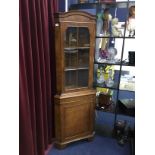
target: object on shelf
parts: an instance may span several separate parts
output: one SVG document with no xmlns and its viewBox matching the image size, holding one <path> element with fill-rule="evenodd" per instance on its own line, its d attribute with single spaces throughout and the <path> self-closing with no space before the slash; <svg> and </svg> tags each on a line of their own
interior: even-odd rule
<svg viewBox="0 0 155 155">
<path fill-rule="evenodd" d="M 117 54 L 117 49 L 113 47 L 109 47 L 108 49 L 103 49 L 105 50 L 100 49 L 99 58 L 95 61 L 102 63 L 110 63 L 114 64 L 118 62 L 120 62 L 120 60 L 119 59 L 115 59 L 115 57 Z M 96 57 L 97 59 L 97 56 Z"/>
<path fill-rule="evenodd" d="M 109 76 L 109 70 L 114 70 L 114 66 L 110 65 L 106 65 L 101 67 L 97 70 L 97 80 L 101 78 L 100 77 L 100 76 L 103 77 L 104 81 L 103 83 L 98 83 L 98 80 L 97 83 L 102 85 L 102 84 L 106 83 L 104 82 L 107 81 Z M 113 75 L 113 72 L 112 73 Z M 100 81 L 101 80 L 99 80 L 99 81 Z"/>
<path fill-rule="evenodd" d="M 106 81 L 106 86 L 108 87 L 112 87 L 114 85 L 114 81 L 112 79 L 108 79 L 108 81 Z"/>
<path fill-rule="evenodd" d="M 108 50 L 108 61 L 109 59 L 112 63 L 115 59 L 116 54 L 117 56 L 117 49 L 113 47 L 109 47 Z"/>
<path fill-rule="evenodd" d="M 129 61 L 129 65 L 133 65 L 134 67 L 135 63 L 135 51 L 129 51 L 128 53 Z"/>
<path fill-rule="evenodd" d="M 96 35 L 99 36 L 103 34 L 103 12 L 102 11 L 104 10 L 101 10 L 97 15 L 97 21 L 96 25 L 97 23 L 96 28 Z"/>
<path fill-rule="evenodd" d="M 109 36 L 110 35 L 109 30 L 109 24 L 112 18 L 112 15 L 110 13 L 109 8 L 105 8 L 104 10 L 103 17 L 103 35 L 105 36 Z"/>
<path fill-rule="evenodd" d="M 114 77 L 114 65 L 104 65 L 107 67 L 104 67 L 103 78 L 104 76 L 104 82 L 102 81 L 103 82 L 99 82 L 102 80 L 99 80 L 100 76 L 100 69 L 98 69 L 97 74 L 97 81 L 96 85 L 98 89 L 96 90 L 105 94 L 107 94 L 107 91 L 105 91 L 109 89 L 109 88 L 113 89 L 117 89 L 117 83 L 115 83 L 113 79 Z M 105 87 L 105 90 L 102 91 L 98 88 L 102 88 L 104 89 Z"/>
<path fill-rule="evenodd" d="M 101 49 L 101 51 L 107 49 L 108 47 L 109 42 L 109 38 L 102 38 L 99 46 Z"/>
<path fill-rule="evenodd" d="M 111 22 L 112 26 L 111 25 L 112 29 L 112 36 L 117 37 L 122 37 L 122 31 L 119 29 L 122 27 L 120 27 L 118 18 L 113 18 Z"/>
<path fill-rule="evenodd" d="M 101 38 L 96 38 L 95 52 L 95 59 L 97 62 L 100 56 L 100 47 L 99 47 L 101 40 Z"/>
<path fill-rule="evenodd" d="M 111 104 L 112 102 L 111 101 L 111 97 L 113 97 L 109 94 L 104 94 L 100 93 L 98 99 L 99 97 L 98 102 L 99 107 L 105 107 L 105 108 Z"/>
<path fill-rule="evenodd" d="M 108 45 L 109 41 L 109 38 L 96 38 L 96 49 L 95 58 L 97 59 L 94 59 L 98 62 L 100 62 L 103 58 L 103 60 L 107 58 L 108 57 L 107 50 Z"/>
<path fill-rule="evenodd" d="M 100 67 L 100 71 L 99 76 L 97 80 L 98 85 L 99 84 L 103 84 L 105 81 L 103 72 L 104 72 L 102 67 Z"/>
<path fill-rule="evenodd" d="M 129 32 L 129 37 L 134 37 L 135 35 L 135 5 L 131 6 L 130 5 L 129 11 L 129 15 L 127 21 L 127 29 Z"/>
<path fill-rule="evenodd" d="M 114 83 L 112 76 L 112 69 L 109 70 L 109 76 L 107 81 L 106 79 L 106 83 L 105 81 L 107 87 L 111 87 L 115 84 Z"/>
<path fill-rule="evenodd" d="M 96 47 L 95 52 L 96 50 L 95 56 L 95 60 L 98 62 L 105 62 L 106 60 L 107 59 L 111 61 L 113 63 L 115 63 L 114 58 L 115 57 L 117 53 L 117 49 L 113 47 L 109 47 L 108 49 L 109 42 L 109 38 L 103 38 L 99 39 L 101 38 L 96 38 Z"/>
<path fill-rule="evenodd" d="M 108 57 L 108 50 L 106 49 L 102 50 L 100 52 L 100 57 L 103 59 L 107 59 Z"/>
</svg>

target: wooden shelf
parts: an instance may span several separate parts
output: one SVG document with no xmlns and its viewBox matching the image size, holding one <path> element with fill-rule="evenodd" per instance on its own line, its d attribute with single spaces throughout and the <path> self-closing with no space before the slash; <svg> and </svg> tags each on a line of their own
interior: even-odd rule
<svg viewBox="0 0 155 155">
<path fill-rule="evenodd" d="M 71 67 L 73 68 L 65 68 L 65 71 L 69 71 L 82 70 L 88 70 L 90 68 L 86 67 L 81 67 L 75 68 Z"/>
<path fill-rule="evenodd" d="M 83 49 L 89 49 L 91 47 L 89 46 L 87 47 L 67 47 L 63 49 L 66 51 L 74 50 Z"/>
</svg>

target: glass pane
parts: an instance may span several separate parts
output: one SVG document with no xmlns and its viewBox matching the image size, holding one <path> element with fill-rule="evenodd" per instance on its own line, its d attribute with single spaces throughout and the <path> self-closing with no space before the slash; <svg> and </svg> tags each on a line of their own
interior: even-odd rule
<svg viewBox="0 0 155 155">
<path fill-rule="evenodd" d="M 77 58 L 78 50 L 67 50 L 63 51 L 65 52 L 65 69 L 69 68 L 73 68 L 77 67 Z"/>
<path fill-rule="evenodd" d="M 78 66 L 81 67 L 88 67 L 89 65 L 89 49 L 82 49 L 84 50 L 79 50 L 78 55 Z"/>
<path fill-rule="evenodd" d="M 78 70 L 78 87 L 87 87 L 88 85 L 88 77 L 89 79 L 88 74 L 88 69 L 84 70 Z"/>
<path fill-rule="evenodd" d="M 71 89 L 76 88 L 76 83 L 77 79 L 76 81 L 77 75 L 77 71 L 76 70 L 72 70 L 70 71 L 66 71 L 65 74 L 65 88 L 67 89 Z"/>
<path fill-rule="evenodd" d="M 87 27 L 68 27 L 65 33 L 64 40 L 64 63 L 65 81 L 65 89 L 71 89 L 83 87 L 88 87 L 88 81 L 89 75 L 88 77 L 89 71 L 89 53 L 90 47 L 89 49 L 90 43 L 89 45 L 90 39 L 89 31 Z"/>
<path fill-rule="evenodd" d="M 77 45 L 77 27 L 69 27 L 69 29 L 68 27 L 64 36 L 64 41 L 66 49 L 68 47 L 76 47 Z"/>
<path fill-rule="evenodd" d="M 79 28 L 78 37 L 78 46 L 81 47 L 86 47 L 90 46 L 90 38 L 89 31 L 87 27 L 81 27 Z"/>
</svg>

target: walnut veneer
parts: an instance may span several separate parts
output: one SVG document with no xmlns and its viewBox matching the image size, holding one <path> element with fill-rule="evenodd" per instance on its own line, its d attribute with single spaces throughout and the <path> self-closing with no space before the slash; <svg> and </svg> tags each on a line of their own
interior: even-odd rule
<svg viewBox="0 0 155 155">
<path fill-rule="evenodd" d="M 55 129 L 56 139 L 55 143 L 58 148 L 64 148 L 68 143 L 82 139 L 91 139 L 94 135 L 94 124 L 95 102 L 95 97 L 96 92 L 93 88 L 93 63 L 94 57 L 95 23 L 95 17 L 85 12 L 77 11 L 72 11 L 64 13 L 59 13 L 55 14 L 55 37 L 56 73 L 56 93 L 54 101 L 55 101 Z"/>
</svg>

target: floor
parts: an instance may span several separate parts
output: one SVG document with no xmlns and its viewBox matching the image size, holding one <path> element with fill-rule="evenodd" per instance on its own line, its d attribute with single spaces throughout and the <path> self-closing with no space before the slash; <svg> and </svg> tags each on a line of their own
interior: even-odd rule
<svg viewBox="0 0 155 155">
<path fill-rule="evenodd" d="M 66 148 L 62 150 L 59 150 L 55 148 L 52 148 L 48 155 L 130 155 L 130 144 L 128 143 L 123 146 L 123 147 L 119 145 L 118 144 L 116 140 L 116 139 L 111 138 L 102 136 L 100 135 L 95 135 L 95 137 L 93 141 L 89 142 L 87 140 L 83 140 L 81 141 L 75 142 L 71 144 Z"/>
<path fill-rule="evenodd" d="M 112 137 L 112 133 L 114 120 L 114 114 L 110 113 L 106 113 L 98 111 L 96 111 L 96 120 L 95 129 L 96 133 L 93 141 L 89 142 L 87 140 L 83 140 L 69 144 L 65 149 L 61 150 L 59 150 L 54 147 L 52 148 L 48 154 L 49 155 L 130 155 L 131 153 L 131 147 L 129 143 L 127 143 L 123 146 L 121 146 L 118 144 L 116 139 Z M 127 120 L 130 125 L 130 127 L 134 128 L 134 118 L 132 117 L 124 116 L 120 115 L 116 118 L 119 119 Z"/>
</svg>

